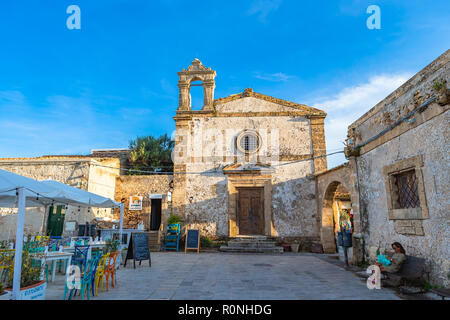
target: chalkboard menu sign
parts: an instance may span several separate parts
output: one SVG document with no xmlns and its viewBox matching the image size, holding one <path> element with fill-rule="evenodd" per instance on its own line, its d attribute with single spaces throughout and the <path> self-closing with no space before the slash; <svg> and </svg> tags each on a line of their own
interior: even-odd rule
<svg viewBox="0 0 450 320">
<path fill-rule="evenodd" d="M 147 232 L 137 232 L 135 233 L 131 233 L 130 241 L 128 247 L 127 255 L 124 264 L 125 267 L 128 259 L 133 259 L 134 268 L 136 267 L 135 264 L 136 261 L 139 261 L 139 266 L 143 260 L 149 260 L 149 265 L 151 268 L 151 259 L 149 247 L 149 240 Z"/>
<path fill-rule="evenodd" d="M 185 247 L 185 252 L 188 250 L 197 250 L 197 253 L 199 253 L 200 245 L 200 234 L 199 230 L 193 229 L 189 229 L 191 230 L 187 230 L 186 236 Z"/>
</svg>

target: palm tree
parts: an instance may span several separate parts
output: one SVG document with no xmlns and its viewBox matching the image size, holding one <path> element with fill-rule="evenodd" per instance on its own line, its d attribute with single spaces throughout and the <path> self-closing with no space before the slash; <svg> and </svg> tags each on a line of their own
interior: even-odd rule
<svg viewBox="0 0 450 320">
<path fill-rule="evenodd" d="M 166 172 L 173 172 L 173 163 L 171 158 L 171 154 L 174 146 L 174 141 L 172 141 L 166 133 L 157 138 L 152 136 L 138 137 L 134 140 L 131 140 L 129 147 L 131 151 L 130 156 L 131 170 L 155 171 Z M 145 172 L 139 172 L 129 171 L 129 175 L 145 175 Z"/>
</svg>

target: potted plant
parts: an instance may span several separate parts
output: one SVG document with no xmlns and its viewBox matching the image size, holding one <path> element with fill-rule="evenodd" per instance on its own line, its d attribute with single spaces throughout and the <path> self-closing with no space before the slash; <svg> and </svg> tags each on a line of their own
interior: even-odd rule
<svg viewBox="0 0 450 320">
<path fill-rule="evenodd" d="M 0 300 L 10 300 L 10 292 L 4 290 L 3 286 L 4 285 L 0 284 Z"/>
<path fill-rule="evenodd" d="M 20 286 L 21 286 L 20 293 L 21 296 L 16 298 L 22 300 L 45 300 L 45 295 L 47 284 L 45 280 L 40 280 L 41 276 L 41 263 L 34 263 L 28 253 L 24 252 L 22 259 L 22 266 Z M 9 278 L 7 279 L 8 287 L 6 289 L 11 295 L 12 291 L 13 277 L 13 272 L 11 272 Z"/>
</svg>

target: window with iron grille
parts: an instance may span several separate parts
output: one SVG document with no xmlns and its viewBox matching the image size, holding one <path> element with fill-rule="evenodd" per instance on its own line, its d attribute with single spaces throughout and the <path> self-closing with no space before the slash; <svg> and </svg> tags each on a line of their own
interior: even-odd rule
<svg viewBox="0 0 450 320">
<path fill-rule="evenodd" d="M 260 144 L 260 140 L 258 135 L 254 132 L 250 131 L 244 131 L 237 139 L 237 145 L 240 150 L 247 153 L 251 153 L 256 152 L 259 148 Z"/>
<path fill-rule="evenodd" d="M 395 175 L 394 179 L 397 190 L 397 202 L 398 208 L 413 208 L 420 207 L 420 203 L 418 189 L 418 184 L 414 168 L 413 170 L 406 171 Z"/>
</svg>

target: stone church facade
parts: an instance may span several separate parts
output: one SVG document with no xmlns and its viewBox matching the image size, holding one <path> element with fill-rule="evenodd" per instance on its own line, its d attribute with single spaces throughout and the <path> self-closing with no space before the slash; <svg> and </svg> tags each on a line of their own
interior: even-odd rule
<svg viewBox="0 0 450 320">
<path fill-rule="evenodd" d="M 176 123 L 174 159 L 174 187 L 172 199 L 173 212 L 180 215 L 190 228 L 199 228 L 204 236 L 235 237 L 239 235 L 263 235 L 271 237 L 294 238 L 307 241 L 319 240 L 320 217 L 317 212 L 315 174 L 327 170 L 324 130 L 325 112 L 308 106 L 275 98 L 246 89 L 241 93 L 214 100 L 215 79 L 216 72 L 203 66 L 196 58 L 187 70 L 179 71 L 179 105 L 174 118 Z M 201 110 L 191 110 L 190 88 L 195 85 L 203 85 L 204 104 Z"/>
</svg>

